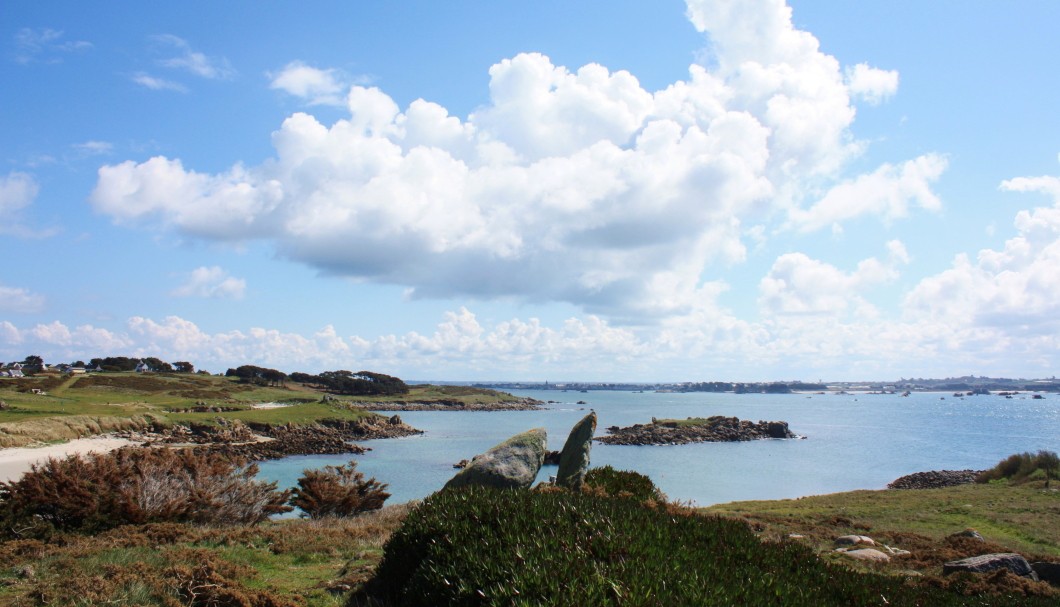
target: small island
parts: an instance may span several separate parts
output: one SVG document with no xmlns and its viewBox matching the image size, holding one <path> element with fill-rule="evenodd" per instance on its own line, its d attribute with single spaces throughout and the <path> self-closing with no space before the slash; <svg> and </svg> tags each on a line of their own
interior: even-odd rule
<svg viewBox="0 0 1060 607">
<path fill-rule="evenodd" d="M 770 439 L 800 438 L 789 430 L 787 423 L 782 421 L 765 421 L 753 422 L 733 417 L 714 416 L 707 418 L 688 418 L 684 420 L 652 418 L 651 424 L 637 424 L 623 428 L 615 426 L 607 428 L 608 435 L 593 439 L 606 444 L 621 445 L 671 445 L 701 442 L 728 442 Z"/>
</svg>

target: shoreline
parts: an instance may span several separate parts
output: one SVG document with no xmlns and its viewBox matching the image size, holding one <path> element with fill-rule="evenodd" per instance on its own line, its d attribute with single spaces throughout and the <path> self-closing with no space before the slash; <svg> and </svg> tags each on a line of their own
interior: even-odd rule
<svg viewBox="0 0 1060 607">
<path fill-rule="evenodd" d="M 63 443 L 49 444 L 34 447 L 13 447 L 0 449 L 0 482 L 9 482 L 16 481 L 35 464 L 40 464 L 53 457 L 61 459 L 71 455 L 82 455 L 112 451 L 122 447 L 141 444 L 135 441 L 110 434 L 74 439 Z"/>
</svg>

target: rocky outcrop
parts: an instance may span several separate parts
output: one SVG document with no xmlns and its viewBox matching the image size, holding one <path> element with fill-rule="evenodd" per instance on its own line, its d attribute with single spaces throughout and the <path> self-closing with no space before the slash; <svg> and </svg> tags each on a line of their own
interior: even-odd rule
<svg viewBox="0 0 1060 607">
<path fill-rule="evenodd" d="M 875 546 L 876 542 L 870 537 L 858 535 L 848 535 L 839 537 L 834 540 L 834 544 L 837 546 L 847 546 L 860 545 Z"/>
<path fill-rule="evenodd" d="M 946 470 L 919 472 L 901 477 L 887 485 L 888 489 L 920 489 L 939 488 L 974 483 L 976 478 L 982 471 L 966 469 L 967 470 Z"/>
<path fill-rule="evenodd" d="M 798 438 L 790 431 L 786 422 L 776 421 L 765 421 L 753 422 L 731 417 L 715 416 L 706 419 L 668 420 L 654 420 L 649 424 L 636 424 L 629 427 L 621 428 L 614 426 L 608 428 L 608 436 L 599 437 L 594 440 L 609 444 L 630 445 L 668 445 L 701 442 L 717 442 L 744 441 L 773 438 Z"/>
<path fill-rule="evenodd" d="M 842 554 L 847 557 L 858 560 L 874 562 L 889 562 L 892 558 L 883 552 L 873 548 L 861 548 L 863 549 L 847 550 L 842 551 Z"/>
<path fill-rule="evenodd" d="M 1001 569 L 1007 569 L 1017 575 L 1038 581 L 1038 576 L 1024 557 L 1014 553 L 997 553 L 977 556 L 944 563 L 943 568 L 943 576 L 956 572 L 963 571 L 974 573 L 985 573 Z"/>
<path fill-rule="evenodd" d="M 193 446 L 214 453 L 255 461 L 278 459 L 293 455 L 365 453 L 368 449 L 351 442 L 381 438 L 393 438 L 423 433 L 404 423 L 398 415 L 389 417 L 371 416 L 354 421 L 335 419 L 328 419 L 307 425 L 276 425 L 256 423 L 246 424 L 237 420 L 219 420 L 217 425 L 200 424 L 178 425 L 151 433 L 126 433 L 126 437 L 152 445 Z"/>
<path fill-rule="evenodd" d="M 534 481 L 542 465 L 547 447 L 547 436 L 544 428 L 538 428 L 514 436 L 472 459 L 467 466 L 446 483 L 445 490 L 470 485 L 480 485 L 501 488 L 529 488 Z"/>
<path fill-rule="evenodd" d="M 970 528 L 947 536 L 947 538 L 965 538 L 980 542 L 985 542 L 985 539 L 977 530 Z"/>
<path fill-rule="evenodd" d="M 363 402 L 349 403 L 351 407 L 372 411 L 511 411 L 538 410 L 542 409 L 542 401 L 526 397 L 510 401 L 486 403 L 463 402 L 459 400 L 403 401 Z"/>
<path fill-rule="evenodd" d="M 201 446 L 209 452 L 256 461 L 278 459 L 294 455 L 329 454 L 363 454 L 367 449 L 351 442 L 350 435 L 342 430 L 319 425 L 311 426 L 282 426 L 273 428 L 268 435 L 254 442 L 233 443 L 219 442 Z"/>
<path fill-rule="evenodd" d="M 592 412 L 577 423 L 572 429 L 561 451 L 557 476 L 556 484 L 560 486 L 575 490 L 580 490 L 589 466 L 591 445 L 597 424 L 596 412 Z"/>
</svg>

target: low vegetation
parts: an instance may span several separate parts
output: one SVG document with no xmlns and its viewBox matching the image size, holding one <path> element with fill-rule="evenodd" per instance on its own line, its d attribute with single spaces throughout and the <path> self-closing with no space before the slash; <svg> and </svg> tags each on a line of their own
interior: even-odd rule
<svg viewBox="0 0 1060 607">
<path fill-rule="evenodd" d="M 312 518 L 333 517 L 346 517 L 381 508 L 386 499 L 391 495 L 385 491 L 387 485 L 380 483 L 373 478 L 365 480 L 362 473 L 356 470 L 356 463 L 352 461 L 342 466 L 327 466 L 321 469 L 306 469 L 298 480 L 290 503 Z"/>
<path fill-rule="evenodd" d="M 744 502 L 699 511 L 667 502 L 648 477 L 607 467 L 591 469 L 581 493 L 546 486 L 532 491 L 503 491 L 474 487 L 440 492 L 415 505 L 360 511 L 386 488 L 349 465 L 307 472 L 298 483 L 303 507 L 319 504 L 313 519 L 232 522 L 238 517 L 127 518 L 120 526 L 99 523 L 100 516 L 67 517 L 62 525 L 49 522 L 48 534 L 29 534 L 23 517 L 20 535 L 0 543 L 0 604 L 29 605 L 287 606 L 480 605 L 1054 605 L 1057 594 L 1047 586 L 1005 574 L 940 576 L 942 561 L 985 552 L 1019 551 L 1031 558 L 1060 559 L 1060 533 L 1055 524 L 1058 496 L 1037 481 L 1016 485 L 1006 481 L 927 490 L 869 491 L 774 502 Z M 127 501 L 116 512 L 132 511 L 121 483 L 84 467 L 59 471 L 53 465 L 37 472 L 63 480 L 48 490 L 28 489 L 47 483 L 37 477 L 16 501 L 8 485 L 2 510 L 33 499 L 39 506 L 79 483 L 72 476 L 109 479 L 95 489 Z M 878 541 L 913 551 L 912 555 L 885 565 L 863 565 L 832 553 L 832 538 L 850 533 L 871 534 Z M 990 539 L 985 543 L 949 535 L 972 525 Z M 157 500 L 167 512 L 183 513 L 179 500 Z M 166 462 L 187 466 L 186 455 L 161 456 Z M 85 495 L 74 490 L 66 501 L 81 503 Z M 152 477 L 171 477 L 172 470 L 153 469 Z"/>
<path fill-rule="evenodd" d="M 291 511 L 295 506 L 312 518 L 351 516 L 381 508 L 390 495 L 384 491 L 387 486 L 356 471 L 356 463 L 305 470 L 295 490 L 277 491 L 277 483 L 256 481 L 257 467 L 239 459 L 220 456 L 193 449 L 125 448 L 111 452 L 49 459 L 31 469 L 16 481 L 0 483 L 0 539 L 49 538 L 60 532 L 92 534 L 120 526 L 153 523 L 175 523 L 256 525 L 273 515 Z"/>
<path fill-rule="evenodd" d="M 1028 452 L 1012 455 L 998 463 L 994 468 L 982 472 L 977 478 L 977 482 L 983 483 L 1000 480 L 1008 480 L 1015 483 L 1020 483 L 1045 478 L 1047 488 L 1051 480 L 1056 479 L 1060 473 L 1060 457 L 1055 452 L 1042 450 L 1034 454 Z"/>
<path fill-rule="evenodd" d="M 113 452 L 46 460 L 15 481 L 0 484 L 0 520 L 3 537 L 49 537 L 57 532 L 95 533 L 121 525 L 166 522 L 256 524 L 275 514 L 292 510 L 286 504 L 290 492 L 276 490 L 276 483 L 256 482 L 257 467 L 237 460 L 215 457 L 190 449 L 156 449 L 124 448 Z"/>
<path fill-rule="evenodd" d="M 698 515 L 693 511 L 656 502 L 561 491 L 502 491 L 475 486 L 437 493 L 415 508 L 388 542 L 374 578 L 347 605 L 437 606 L 442 605 L 781 605 L 966 605 L 968 596 L 876 572 L 859 572 L 841 564 L 821 559 L 813 549 L 794 541 L 765 541 L 741 520 Z M 1009 596 L 977 596 L 975 605 L 1048 605 L 1053 599 Z"/>
<path fill-rule="evenodd" d="M 822 551 L 831 550 L 834 537 L 850 534 L 869 534 L 890 546 L 912 550 L 917 547 L 931 549 L 944 545 L 946 537 L 969 528 L 976 529 L 991 542 L 1006 547 L 1006 551 L 1043 556 L 1047 560 L 1060 560 L 1060 527 L 1056 523 L 1060 508 L 1060 493 L 1045 489 L 1041 482 L 1018 485 L 1002 483 L 970 484 L 936 489 L 856 491 L 786 500 L 733 502 L 704 508 L 701 512 L 746 520 L 764 539 L 779 540 L 794 534 L 803 536 L 802 541 Z"/>
<path fill-rule="evenodd" d="M 47 542 L 31 539 L 0 542 L 0 605 L 37 606 L 76 606 L 121 605 L 147 607 L 337 607 L 343 604 L 351 588 L 367 580 L 381 555 L 383 544 L 404 518 L 407 506 L 393 506 L 354 517 L 335 519 L 292 519 L 269 521 L 253 526 L 209 525 L 162 523 L 123 526 L 95 535 L 59 535 Z"/>
<path fill-rule="evenodd" d="M 608 496 L 629 498 L 639 501 L 649 501 L 662 502 L 667 498 L 651 480 L 648 476 L 632 471 L 618 470 L 610 466 L 603 466 L 589 469 L 584 480 L 585 485 Z"/>
</svg>

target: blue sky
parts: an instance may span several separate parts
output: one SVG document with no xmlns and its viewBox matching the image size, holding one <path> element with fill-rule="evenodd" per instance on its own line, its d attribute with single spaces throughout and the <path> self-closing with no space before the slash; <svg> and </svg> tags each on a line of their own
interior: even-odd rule
<svg viewBox="0 0 1060 607">
<path fill-rule="evenodd" d="M 0 22 L 0 360 L 37 354 L 55 363 L 115 354 L 190 361 L 213 372 L 247 362 L 292 371 L 369 369 L 417 379 L 685 380 L 856 379 L 960 375 L 1053 376 L 1060 360 L 1060 78 L 1057 3 L 688 1 L 684 2 L 426 2 L 277 4 L 264 11 L 259 3 L 9 3 Z"/>
</svg>

